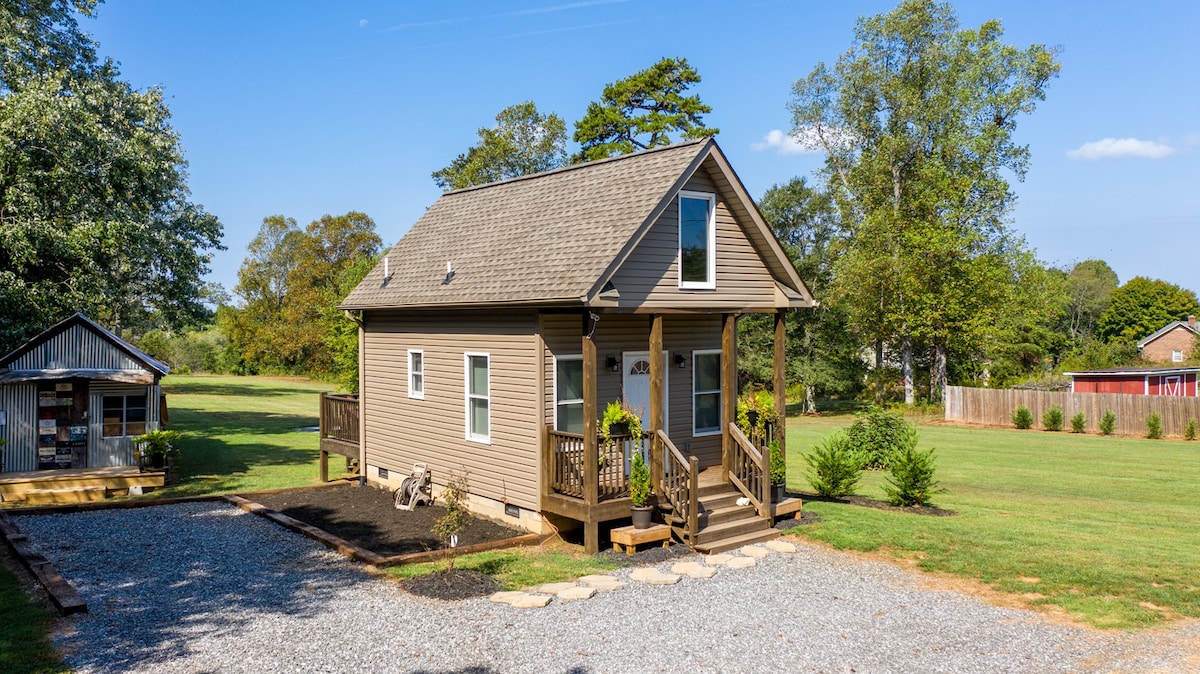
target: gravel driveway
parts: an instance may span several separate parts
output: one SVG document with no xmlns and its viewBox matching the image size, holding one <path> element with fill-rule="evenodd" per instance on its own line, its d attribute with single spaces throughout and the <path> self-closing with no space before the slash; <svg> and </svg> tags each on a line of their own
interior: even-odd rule
<svg viewBox="0 0 1200 674">
<path fill-rule="evenodd" d="M 69 618 L 56 643 L 76 672 L 695 672 L 975 672 L 1196 671 L 1200 623 L 1149 633 L 1100 632 L 1054 624 L 1033 613 L 990 606 L 970 595 L 930 589 L 926 576 L 802 543 L 798 554 L 773 554 L 751 570 L 723 569 L 713 578 L 664 587 L 637 584 L 590 599 L 523 611 L 482 599 L 448 603 L 414 597 L 303 537 L 226 504 L 194 503 L 170 506 L 16 518 L 16 522 L 89 603 L 90 613 Z"/>
</svg>

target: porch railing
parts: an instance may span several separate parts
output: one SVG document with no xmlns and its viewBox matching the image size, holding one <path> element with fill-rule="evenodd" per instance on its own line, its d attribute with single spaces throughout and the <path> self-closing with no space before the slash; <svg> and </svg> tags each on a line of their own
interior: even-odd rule
<svg viewBox="0 0 1200 674">
<path fill-rule="evenodd" d="M 359 402 L 357 394 L 336 394 L 322 393 L 320 401 L 319 426 L 320 437 L 351 443 L 357 445 L 359 441 Z"/>
<path fill-rule="evenodd" d="M 758 448 L 761 453 L 768 455 L 770 443 L 774 440 L 775 432 L 775 424 L 768 422 L 761 427 L 753 426 L 744 434 L 754 447 Z"/>
<path fill-rule="evenodd" d="M 584 435 L 547 428 L 548 448 L 551 454 L 551 488 L 553 492 L 577 498 L 585 498 Z M 610 443 L 604 443 L 602 438 L 598 438 L 599 452 L 599 464 L 597 470 L 597 497 L 599 501 L 625 497 L 629 495 L 628 472 L 633 453 L 641 449 L 641 442 L 635 443 L 631 436 L 612 436 Z"/>
<path fill-rule="evenodd" d="M 694 541 L 698 528 L 699 502 L 699 461 L 695 456 L 685 457 L 674 445 L 664 431 L 658 430 L 656 434 L 656 440 L 663 449 L 664 465 L 663 496 L 672 507 L 674 515 L 684 529 L 687 540 Z"/>
<path fill-rule="evenodd" d="M 766 516 L 768 508 L 771 502 L 769 490 L 768 467 L 763 454 L 746 436 L 736 424 L 730 423 L 729 430 L 732 441 L 732 455 L 730 459 L 730 480 L 755 507 L 760 516 Z"/>
</svg>

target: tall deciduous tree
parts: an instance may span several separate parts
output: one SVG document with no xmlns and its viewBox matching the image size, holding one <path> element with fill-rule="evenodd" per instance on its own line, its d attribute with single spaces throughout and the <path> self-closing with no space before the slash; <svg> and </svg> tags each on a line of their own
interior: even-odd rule
<svg viewBox="0 0 1200 674">
<path fill-rule="evenodd" d="M 533 102 L 525 102 L 502 109 L 496 116 L 496 127 L 478 129 L 479 143 L 458 156 L 447 166 L 432 174 L 435 184 L 446 190 L 458 189 L 557 168 L 567 163 L 565 122 L 553 112 L 542 116 Z"/>
<path fill-rule="evenodd" d="M 1162 280 L 1138 276 L 1131 279 L 1112 292 L 1109 305 L 1097 320 L 1097 336 L 1111 342 L 1132 344 L 1152 334 L 1172 321 L 1184 320 L 1190 315 L 1200 313 L 1200 305 L 1194 292 Z"/>
<path fill-rule="evenodd" d="M 1114 291 L 1119 285 L 1118 275 L 1104 260 L 1085 260 L 1075 264 L 1066 278 L 1066 290 L 1068 298 L 1066 330 L 1071 336 L 1077 346 L 1093 335 L 1100 316 L 1108 306 Z"/>
<path fill-rule="evenodd" d="M 850 49 L 831 68 L 822 63 L 794 85 L 791 106 L 795 137 L 827 153 L 826 169 L 847 229 L 846 248 L 840 257 L 835 294 L 846 307 L 857 330 L 867 338 L 899 347 L 908 403 L 914 402 L 914 349 L 924 343 L 930 350 L 932 397 L 938 398 L 946 382 L 947 356 L 956 340 L 978 340 L 981 330 L 995 323 L 994 311 L 1005 304 L 1014 273 L 1013 254 L 1023 247 L 1006 232 L 1004 219 L 1014 199 L 1003 171 L 1008 169 L 1021 180 L 1029 162 L 1029 151 L 1012 140 L 1018 116 L 1032 112 L 1059 68 L 1052 51 L 1038 44 L 1022 50 L 1003 43 L 1000 22 L 989 20 L 976 29 L 961 29 L 951 5 L 930 0 L 907 0 L 890 13 L 859 19 Z"/>
<path fill-rule="evenodd" d="M 4 2 L 0 8 L 0 307 L 0 351 L 5 351 L 52 321 L 80 310 L 112 328 L 183 327 L 208 317 L 201 298 L 212 250 L 220 248 L 221 224 L 200 206 L 189 201 L 183 151 L 160 90 L 134 91 L 120 76 L 114 62 L 97 62 L 94 43 L 78 29 L 74 12 L 88 16 L 96 3 L 84 0 L 47 0 L 27 3 Z"/>
<path fill-rule="evenodd" d="M 716 135 L 720 129 L 703 126 L 702 116 L 711 112 L 711 107 L 701 102 L 699 95 L 684 96 L 684 91 L 701 81 L 700 74 L 683 58 L 664 58 L 651 67 L 604 87 L 600 101 L 590 103 L 583 118 L 576 123 L 574 138 L 582 147 L 577 159 L 581 161 L 592 161 L 672 143 L 671 133 L 677 133 L 684 139 L 702 138 Z"/>
</svg>

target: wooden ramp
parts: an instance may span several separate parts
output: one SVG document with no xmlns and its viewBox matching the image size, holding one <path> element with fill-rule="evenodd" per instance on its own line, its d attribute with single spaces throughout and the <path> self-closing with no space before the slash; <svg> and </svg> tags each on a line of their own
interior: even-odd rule
<svg viewBox="0 0 1200 674">
<path fill-rule="evenodd" d="M 146 489 L 162 487 L 165 483 L 165 472 L 141 472 L 136 466 L 124 467 L 65 469 L 7 473 L 0 473 L 0 500 L 30 504 L 80 503 L 97 500 L 110 496 L 127 494 L 131 486 Z"/>
</svg>

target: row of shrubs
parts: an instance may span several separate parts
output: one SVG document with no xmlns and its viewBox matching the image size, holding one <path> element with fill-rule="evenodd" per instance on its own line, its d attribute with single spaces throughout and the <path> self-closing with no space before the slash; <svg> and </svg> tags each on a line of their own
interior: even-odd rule
<svg viewBox="0 0 1200 674">
<path fill-rule="evenodd" d="M 873 408 L 860 414 L 850 427 L 827 438 L 804 458 L 811 469 L 805 478 L 816 492 L 826 497 L 840 497 L 853 494 L 865 470 L 887 470 L 890 474 L 883 487 L 890 504 L 900 506 L 929 505 L 933 495 L 944 492 L 935 478 L 934 449 L 917 451 L 917 429 L 898 415 L 879 408 Z"/>
<path fill-rule="evenodd" d="M 1045 430 L 1055 432 L 1063 430 L 1064 413 L 1060 405 L 1053 405 L 1042 415 L 1042 425 Z M 1033 414 L 1026 406 L 1020 405 L 1013 413 L 1011 419 L 1016 428 L 1026 430 L 1031 429 L 1033 425 Z M 1147 431 L 1145 437 L 1152 439 L 1163 439 L 1162 417 L 1156 412 L 1148 416 L 1146 420 Z M 1117 417 L 1111 409 L 1105 412 L 1098 424 L 1101 435 L 1113 435 Z M 1086 417 L 1083 412 L 1078 412 L 1070 419 L 1071 433 L 1085 433 Z M 1197 440 L 1198 422 L 1193 417 L 1184 430 L 1184 440 Z"/>
</svg>

